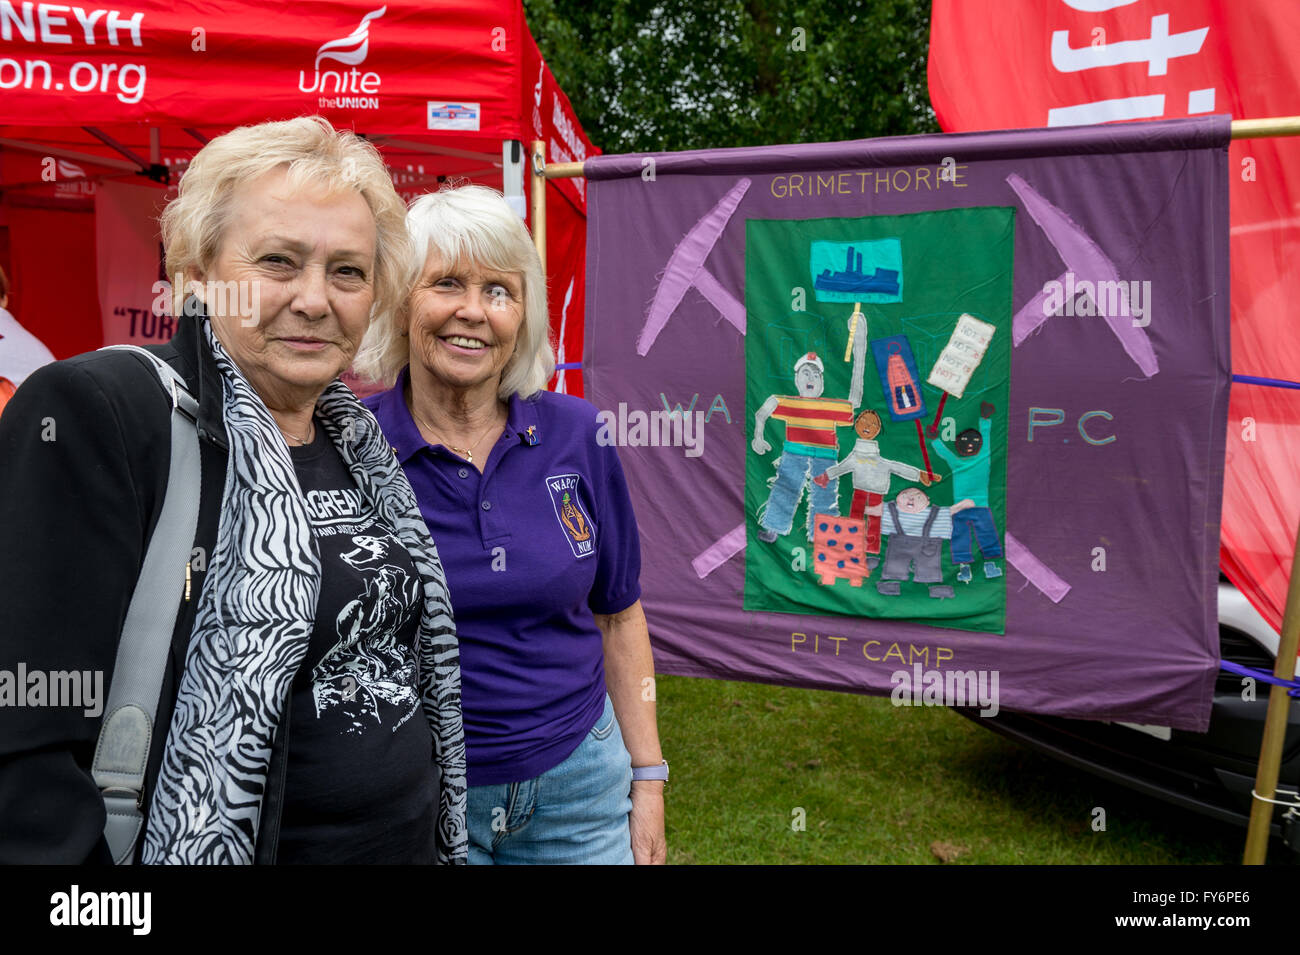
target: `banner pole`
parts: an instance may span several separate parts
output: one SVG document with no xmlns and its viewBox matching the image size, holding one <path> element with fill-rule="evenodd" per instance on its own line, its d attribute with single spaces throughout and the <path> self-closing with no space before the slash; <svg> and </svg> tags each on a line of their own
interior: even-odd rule
<svg viewBox="0 0 1300 955">
<path fill-rule="evenodd" d="M 1233 120 L 1231 124 L 1231 139 L 1239 139 L 1295 136 L 1300 135 L 1300 116 L 1256 119 Z M 544 170 L 545 178 L 550 179 L 584 177 L 583 162 L 569 162 L 545 165 Z"/>
<path fill-rule="evenodd" d="M 1231 124 L 1231 139 L 1240 139 L 1269 137 L 1279 137 L 1300 135 L 1300 116 L 1290 116 L 1259 119 L 1233 120 Z"/>
<path fill-rule="evenodd" d="M 546 179 L 569 178 L 585 177 L 584 162 L 549 163 L 544 166 L 544 175 Z"/>
<path fill-rule="evenodd" d="M 1243 860 L 1243 864 L 1258 865 L 1265 862 L 1274 803 L 1267 801 L 1275 798 L 1290 701 L 1287 687 L 1271 684 L 1269 699 Z M 1297 651 L 1300 640 L 1300 530 L 1298 530 L 1274 673 L 1274 677 L 1290 681 L 1295 677 Z"/>
<path fill-rule="evenodd" d="M 531 156 L 531 213 L 532 235 L 541 260 L 543 275 L 546 275 L 547 266 L 546 245 L 546 184 L 548 176 L 545 161 L 545 143 L 540 140 L 534 140 L 530 146 Z"/>
</svg>

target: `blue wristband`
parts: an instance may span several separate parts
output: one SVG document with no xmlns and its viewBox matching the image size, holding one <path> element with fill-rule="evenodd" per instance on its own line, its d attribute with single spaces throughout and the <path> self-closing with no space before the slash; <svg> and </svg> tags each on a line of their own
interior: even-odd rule
<svg viewBox="0 0 1300 955">
<path fill-rule="evenodd" d="M 657 765 L 638 767 L 632 767 L 633 781 L 654 780 L 667 782 L 669 777 L 669 767 L 666 759 Z"/>
</svg>

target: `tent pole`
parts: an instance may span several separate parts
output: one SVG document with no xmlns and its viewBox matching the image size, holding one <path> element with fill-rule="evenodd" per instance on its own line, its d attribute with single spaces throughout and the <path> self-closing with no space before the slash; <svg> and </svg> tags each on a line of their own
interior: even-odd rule
<svg viewBox="0 0 1300 955">
<path fill-rule="evenodd" d="M 82 130 L 99 140 L 136 164 L 142 170 L 147 170 L 151 164 L 133 150 L 97 128 L 90 126 L 81 126 Z"/>
<path fill-rule="evenodd" d="M 1265 863 L 1274 803 L 1265 800 L 1275 799 L 1290 701 L 1286 686 L 1271 685 L 1265 725 L 1243 860 L 1243 864 L 1256 865 Z M 1291 681 L 1295 676 L 1297 651 L 1300 640 L 1300 531 L 1298 531 L 1274 672 L 1274 677 Z"/>
<path fill-rule="evenodd" d="M 139 171 L 139 164 L 83 152 L 5 138 L 0 138 L 0 148 L 8 148 L 66 159 L 134 173 Z"/>
<path fill-rule="evenodd" d="M 540 140 L 534 140 L 531 144 L 531 219 L 533 238 L 541 260 L 543 274 L 546 274 L 547 259 L 546 254 L 546 188 L 545 143 Z"/>
</svg>

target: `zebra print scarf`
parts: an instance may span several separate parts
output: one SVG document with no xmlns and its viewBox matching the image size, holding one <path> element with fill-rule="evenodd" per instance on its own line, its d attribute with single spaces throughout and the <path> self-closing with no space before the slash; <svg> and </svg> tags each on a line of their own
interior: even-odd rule
<svg viewBox="0 0 1300 955">
<path fill-rule="evenodd" d="M 215 549 L 204 582 L 148 820 L 143 853 L 144 863 L 252 864 L 274 735 L 313 630 L 321 574 L 309 518 L 289 452 L 267 408 L 229 357 L 206 319 L 199 319 L 223 380 L 223 417 L 230 449 Z M 338 379 L 328 386 L 317 403 L 317 417 L 380 518 L 404 544 L 423 580 L 424 606 L 418 636 L 419 686 L 423 710 L 434 736 L 434 759 L 441 773 L 437 826 L 438 860 L 443 863 L 463 863 L 466 858 L 466 759 L 462 723 L 458 647 L 443 570 L 410 485 L 372 415 Z"/>
</svg>

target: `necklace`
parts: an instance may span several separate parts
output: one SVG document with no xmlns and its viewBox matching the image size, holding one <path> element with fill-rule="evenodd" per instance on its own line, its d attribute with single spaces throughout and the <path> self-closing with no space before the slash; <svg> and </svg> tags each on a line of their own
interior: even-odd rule
<svg viewBox="0 0 1300 955">
<path fill-rule="evenodd" d="M 462 448 L 454 446 L 442 439 L 439 431 L 431 426 L 415 409 L 413 401 L 411 409 L 418 422 L 426 428 L 437 437 L 439 437 L 449 449 L 461 456 L 470 464 L 474 464 L 473 452 L 492 429 L 499 425 L 494 419 L 469 448 Z"/>
<path fill-rule="evenodd" d="M 277 424 L 277 428 L 283 436 L 290 438 L 298 442 L 299 446 L 304 446 L 309 443 L 312 435 L 314 435 L 314 423 L 312 423 L 309 432 L 309 436 L 306 438 L 299 437 L 286 431 Z"/>
</svg>

